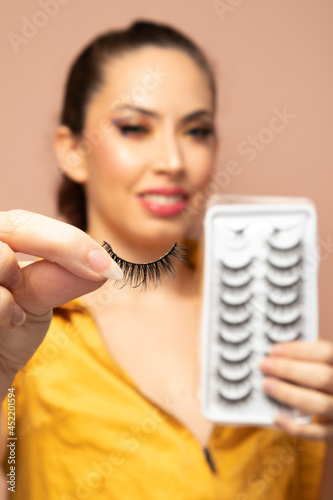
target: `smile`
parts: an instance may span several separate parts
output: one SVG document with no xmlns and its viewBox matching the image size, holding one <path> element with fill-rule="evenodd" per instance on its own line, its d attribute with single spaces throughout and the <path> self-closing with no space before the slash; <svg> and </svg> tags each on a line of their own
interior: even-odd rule
<svg viewBox="0 0 333 500">
<path fill-rule="evenodd" d="M 151 213 L 155 215 L 162 216 L 171 216 L 179 214 L 187 205 L 188 197 L 185 192 L 178 189 L 179 190 L 172 190 L 173 192 L 168 193 L 164 192 L 160 193 L 154 192 L 148 192 L 142 193 L 138 195 L 138 199 L 142 206 Z"/>
<path fill-rule="evenodd" d="M 152 202 L 156 202 L 157 204 L 164 205 L 168 205 L 176 203 L 182 201 L 186 199 L 185 195 L 171 195 L 153 194 L 145 193 L 147 194 L 142 194 L 141 197 Z"/>
</svg>

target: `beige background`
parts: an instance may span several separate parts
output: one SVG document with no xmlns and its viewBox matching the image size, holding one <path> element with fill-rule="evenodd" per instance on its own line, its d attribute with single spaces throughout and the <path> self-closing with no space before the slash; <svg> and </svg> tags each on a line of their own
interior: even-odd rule
<svg viewBox="0 0 333 500">
<path fill-rule="evenodd" d="M 57 123 L 64 79 L 70 62 L 86 42 L 101 31 L 126 25 L 134 19 L 145 18 L 170 23 L 192 36 L 207 53 L 217 69 L 220 98 L 218 116 L 221 144 L 217 167 L 225 171 L 229 161 L 234 160 L 241 166 L 239 175 L 229 176 L 223 187 L 225 192 L 275 195 L 306 196 L 312 198 L 318 209 L 321 257 L 320 268 L 320 330 L 322 337 L 332 338 L 333 309 L 331 296 L 333 272 L 332 193 L 333 169 L 332 135 L 333 129 L 333 77 L 332 60 L 333 38 L 333 3 L 329 0 L 221 0 L 219 9 L 209 0 L 149 0 L 113 2 L 109 0 L 48 0 L 59 9 L 55 15 L 40 15 L 42 0 L 13 0 L 2 5 L 1 28 L 2 73 L 1 82 L 1 142 L 0 209 L 23 208 L 55 217 L 55 187 L 58 180 L 52 149 L 52 138 Z M 26 22 L 23 18 L 41 25 L 26 43 L 20 43 L 15 50 L 8 34 L 21 35 Z M 267 132 L 275 112 L 284 109 L 292 116 L 280 131 Z M 258 136 L 260 150 L 252 154 L 244 152 L 249 136 Z"/>
</svg>

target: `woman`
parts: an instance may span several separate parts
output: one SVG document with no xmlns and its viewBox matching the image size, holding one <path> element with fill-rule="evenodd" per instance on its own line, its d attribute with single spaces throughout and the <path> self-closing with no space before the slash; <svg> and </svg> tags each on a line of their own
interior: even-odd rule
<svg viewBox="0 0 333 500">
<path fill-rule="evenodd" d="M 72 226 L 35 214 L 18 211 L 0 214 L 1 258 L 1 348 L 2 398 L 6 396 L 14 378 L 16 409 L 17 426 L 16 499 L 198 499 L 318 499 L 325 450 L 323 440 L 332 443 L 333 399 L 332 379 L 333 351 L 332 343 L 290 343 L 268 357 L 262 369 L 268 374 L 265 387 L 269 394 L 302 410 L 315 412 L 322 418 L 302 427 L 289 420 L 278 420 L 279 430 L 215 426 L 202 417 L 199 404 L 199 300 L 200 276 L 197 266 L 180 262 L 175 280 L 165 279 L 160 287 L 150 287 L 142 294 L 139 288 L 100 287 L 105 281 L 101 274 L 114 279 L 120 278 L 119 270 L 97 242 L 108 241 L 120 257 L 132 262 L 151 262 L 168 251 L 174 243 L 186 244 L 198 221 L 198 206 L 203 206 L 203 191 L 212 174 L 217 142 L 214 121 L 216 95 L 213 72 L 203 54 L 191 41 L 169 27 L 140 21 L 126 30 L 106 34 L 89 45 L 73 65 L 67 84 L 61 123 L 56 133 L 55 148 L 64 177 L 59 196 L 60 209 Z M 25 252 L 44 258 L 19 270 L 13 251 Z M 328 498 L 327 482 L 321 499 Z M 308 389 L 293 386 L 292 382 L 302 383 Z M 6 472 L 11 473 L 6 455 Z"/>
</svg>

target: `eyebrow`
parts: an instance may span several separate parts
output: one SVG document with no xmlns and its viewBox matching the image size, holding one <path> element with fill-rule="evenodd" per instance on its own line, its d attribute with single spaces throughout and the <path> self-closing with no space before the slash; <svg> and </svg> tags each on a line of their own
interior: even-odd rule
<svg viewBox="0 0 333 500">
<path fill-rule="evenodd" d="M 112 111 L 116 111 L 126 109 L 130 109 L 146 115 L 151 116 L 157 118 L 161 116 L 158 113 L 142 108 L 131 105 L 123 105 L 112 109 Z M 192 119 L 198 118 L 199 117 L 206 116 L 212 118 L 213 118 L 213 113 L 210 111 L 203 109 L 204 110 L 199 110 L 191 113 L 187 115 L 181 119 L 181 123 L 184 123 Z"/>
</svg>

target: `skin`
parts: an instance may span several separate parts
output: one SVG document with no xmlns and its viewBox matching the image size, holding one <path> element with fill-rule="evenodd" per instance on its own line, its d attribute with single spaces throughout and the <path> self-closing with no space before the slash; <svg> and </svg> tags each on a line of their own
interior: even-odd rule
<svg viewBox="0 0 333 500">
<path fill-rule="evenodd" d="M 8 214 L 0 213 L 1 265 L 0 276 L 1 292 L 5 298 L 0 308 L 2 357 L 1 366 L 5 388 L 16 372 L 31 356 L 26 334 L 34 334 L 33 349 L 37 347 L 45 335 L 51 318 L 51 308 L 75 297 L 91 292 L 86 299 L 98 297 L 96 289 L 106 281 L 88 268 L 87 253 L 99 241 L 106 239 L 123 258 L 137 263 L 153 260 L 164 254 L 175 242 L 182 244 L 197 224 L 197 211 L 187 218 L 180 215 L 169 218 L 154 216 L 138 204 L 135 194 L 150 187 L 180 185 L 190 193 L 190 205 L 202 192 L 211 175 L 217 147 L 216 137 L 212 135 L 204 139 L 193 138 L 192 129 L 213 124 L 212 101 L 206 76 L 190 57 L 178 50 L 146 47 L 107 64 L 105 68 L 105 82 L 89 103 L 86 110 L 85 134 L 117 118 L 149 129 L 149 133 L 123 136 L 114 124 L 108 127 L 101 140 L 91 147 L 89 153 L 83 153 L 82 138 L 74 136 L 66 126 L 59 127 L 55 140 L 56 153 L 64 171 L 75 180 L 84 184 L 88 200 L 88 235 L 55 220 L 52 233 L 37 214 L 15 212 L 11 214 L 15 228 L 8 232 Z M 99 326 L 106 345 L 147 395 L 170 411 L 170 400 L 177 403 L 171 407 L 202 444 L 206 444 L 213 427 L 203 420 L 198 409 L 197 385 L 199 369 L 197 355 L 198 316 L 194 301 L 199 289 L 198 276 L 187 265 L 180 265 L 175 280 L 165 280 L 162 287 L 142 293 L 135 289 L 124 289 L 120 292 L 114 292 L 106 308 L 96 308 Z M 333 433 L 333 343 L 321 341 L 310 344 L 303 342 L 285 344 L 273 350 L 260 367 L 266 375 L 264 389 L 282 402 L 292 402 L 298 409 L 317 413 L 320 421 L 298 426 L 292 419 L 277 417 L 276 425 L 295 437 L 326 440 L 332 447 Z M 132 88 L 141 85 L 147 67 L 159 63 L 168 76 L 142 100 L 132 98 L 128 103 L 156 113 L 155 119 L 133 111 L 112 111 L 122 94 L 133 95 Z M 20 270 L 13 251 L 27 252 L 46 259 Z M 27 313 L 24 325 L 14 327 L 10 325 L 16 305 Z M 180 125 L 186 115 L 203 108 L 212 115 Z M 306 388 L 295 387 L 287 381 L 302 383 Z M 60 236 L 63 231 L 68 231 L 65 244 Z M 140 364 L 137 352 L 146 353 Z M 161 374 L 152 381 L 151 373 Z M 10 336 L 18 341 L 11 345 Z M 52 279 L 44 279 L 51 272 Z M 21 356 L 16 353 L 19 344 Z"/>
</svg>

